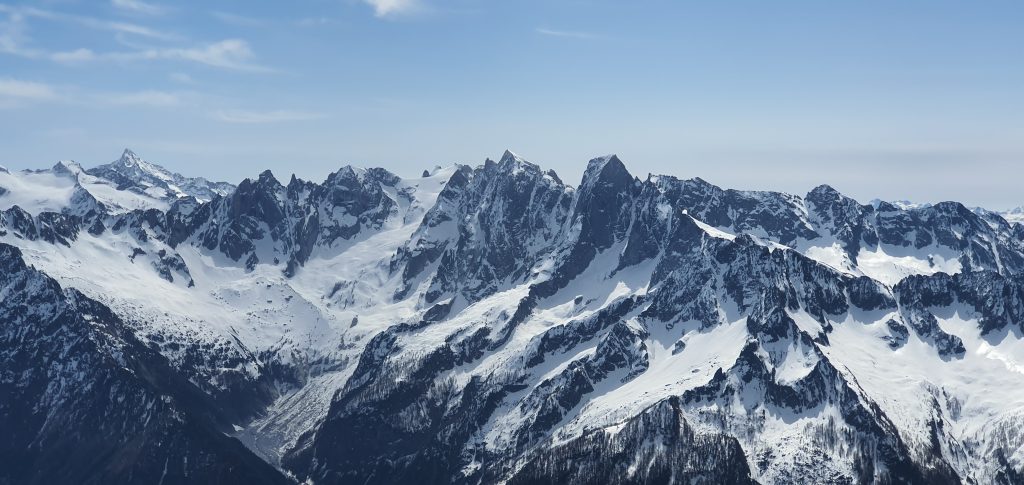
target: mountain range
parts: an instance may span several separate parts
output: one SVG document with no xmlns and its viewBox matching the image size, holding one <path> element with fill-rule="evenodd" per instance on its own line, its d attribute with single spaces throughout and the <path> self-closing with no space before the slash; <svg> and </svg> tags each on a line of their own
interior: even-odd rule
<svg viewBox="0 0 1024 485">
<path fill-rule="evenodd" d="M 277 178 L 269 170 L 235 185 L 175 174 L 126 150 L 119 160 L 91 169 L 66 161 L 44 170 L 0 171 L 0 396 L 0 483 L 572 483 L 1024 483 L 1024 228 L 1013 215 L 951 203 L 858 202 L 823 184 L 804 195 L 724 189 L 703 180 L 657 175 L 637 178 L 616 155 L 593 158 L 576 186 L 508 151 L 497 161 L 437 168 L 407 179 L 380 168 L 343 167 L 320 182 Z"/>
</svg>

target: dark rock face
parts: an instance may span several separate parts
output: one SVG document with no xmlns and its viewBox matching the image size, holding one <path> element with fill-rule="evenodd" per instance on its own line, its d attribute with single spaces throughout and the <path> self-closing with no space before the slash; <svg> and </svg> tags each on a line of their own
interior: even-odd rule
<svg viewBox="0 0 1024 485">
<path fill-rule="evenodd" d="M 175 282 L 174 275 L 176 273 L 186 278 L 190 282 L 192 281 L 188 268 L 181 256 L 177 254 L 170 254 L 165 250 L 161 250 L 157 253 L 158 259 L 152 263 L 154 267 L 162 278 L 170 282 Z"/>
<path fill-rule="evenodd" d="M 1018 273 L 1024 268 L 1024 246 L 1014 234 L 1014 229 L 1003 220 L 989 221 L 959 203 L 953 202 L 944 202 L 932 206 L 902 210 L 887 204 L 880 205 L 876 211 L 871 211 L 869 206 L 864 206 L 860 218 L 848 218 L 845 226 L 851 236 L 844 240 L 850 253 L 855 256 L 856 234 L 860 234 L 860 247 L 870 247 L 881 244 L 896 248 L 919 249 L 929 247 L 939 248 L 955 254 L 965 271 L 991 270 L 1006 275 Z"/>
<path fill-rule="evenodd" d="M 741 447 L 735 439 L 725 435 L 694 430 L 682 415 L 679 399 L 672 398 L 648 409 L 641 414 L 629 420 L 622 430 L 614 434 L 603 430 L 594 431 L 534 457 L 508 481 L 512 484 L 591 484 L 626 483 L 670 483 L 675 482 L 737 484 L 754 484 L 750 471 Z"/>
<path fill-rule="evenodd" d="M 5 431 L 0 446 L 0 481 L 7 483 L 176 483 L 199 482 L 238 483 L 287 483 L 284 477 L 223 432 L 230 424 L 210 403 L 207 397 L 168 366 L 166 359 L 140 343 L 109 309 L 73 290 L 63 290 L 55 281 L 25 265 L 17 248 L 0 244 L 0 283 L 6 296 L 0 304 L 0 390 L 6 398 L 0 401 L 0 424 Z"/>
<path fill-rule="evenodd" d="M 41 240 L 53 244 L 58 244 L 69 247 L 78 237 L 87 222 L 97 223 L 100 219 L 94 216 L 89 219 L 65 213 L 43 212 L 34 217 L 19 207 L 15 206 L 0 212 L 0 230 L 13 233 L 16 237 L 30 241 Z"/>
<path fill-rule="evenodd" d="M 471 302 L 493 293 L 502 286 L 523 281 L 539 261 L 538 248 L 550 247 L 560 232 L 567 216 L 572 197 L 569 188 L 534 165 L 507 152 L 499 163 L 489 161 L 476 170 L 462 170 L 456 173 L 440 195 L 438 202 L 425 216 L 421 230 L 413 237 L 413 241 L 399 252 L 392 266 L 396 270 L 401 267 L 404 284 L 397 297 L 402 297 L 424 277 L 423 272 L 430 266 L 437 264 L 425 300 L 430 303 L 458 295 Z"/>
<path fill-rule="evenodd" d="M 346 167 L 328 177 L 323 185 L 303 181 L 293 178 L 286 188 L 267 170 L 255 180 L 246 179 L 227 197 L 218 196 L 206 204 L 187 198 L 179 199 L 167 213 L 151 218 L 133 212 L 121 219 L 141 232 L 149 232 L 172 247 L 186 243 L 217 251 L 251 270 L 256 264 L 282 260 L 286 262 L 284 273 L 289 276 L 294 275 L 317 247 L 329 248 L 355 236 L 365 229 L 379 229 L 398 204 L 381 187 L 397 184 L 397 177 L 381 169 L 361 171 Z M 264 252 L 257 251 L 257 245 L 268 246 Z M 398 193 L 400 198 L 410 195 Z"/>
<path fill-rule="evenodd" d="M 920 249 L 928 247 L 945 250 L 956 255 L 966 270 L 988 269 L 1003 274 L 1015 274 L 1024 268 L 1024 246 L 1014 227 L 994 214 L 980 215 L 956 202 L 944 202 L 936 205 L 904 210 L 883 202 L 876 208 L 858 203 L 828 186 L 818 186 L 803 198 L 775 192 L 723 190 L 700 179 L 680 180 L 665 176 L 657 176 L 645 181 L 641 190 L 645 203 L 636 207 L 648 213 L 648 224 L 657 207 L 670 207 L 674 211 L 683 210 L 706 224 L 737 234 L 746 233 L 789 246 L 805 241 L 815 242 L 831 238 L 839 242 L 853 261 L 862 248 L 874 249 L 880 246 L 899 249 Z M 652 256 L 653 248 L 643 247 L 658 239 L 641 233 L 631 243 L 629 263 Z"/>
<path fill-rule="evenodd" d="M 630 213 L 628 209 L 632 204 L 632 200 L 638 189 L 639 184 L 626 169 L 617 156 L 612 156 L 591 160 L 584 174 L 573 217 L 573 223 L 580 226 L 579 241 L 598 251 L 609 247 L 623 236 L 628 228 Z"/>
<path fill-rule="evenodd" d="M 35 241 L 38 237 L 38 231 L 32 216 L 18 206 L 15 206 L 11 208 L 3 211 L 2 225 L 6 230 L 11 232 L 17 237 Z"/>
<path fill-rule="evenodd" d="M 878 244 L 879 240 L 873 224 L 874 208 L 869 205 L 862 205 L 851 199 L 842 195 L 830 186 L 823 185 L 814 189 L 805 197 L 810 213 L 819 227 L 825 228 L 833 237 L 842 242 L 844 248 L 851 256 L 856 257 L 862 244 L 873 246 Z"/>
<path fill-rule="evenodd" d="M 667 186 L 666 194 L 676 201 L 674 205 L 686 209 L 697 218 L 712 226 L 729 228 L 738 233 L 762 231 L 772 239 L 784 244 L 791 244 L 799 238 L 812 239 L 816 237 L 815 233 L 805 226 L 801 213 L 799 197 L 775 192 L 724 190 L 699 179 L 680 181 L 670 177 L 659 177 L 658 183 Z"/>
<path fill-rule="evenodd" d="M 912 461 L 911 452 L 903 442 L 895 427 L 873 403 L 863 403 L 858 397 L 857 391 L 849 385 L 826 357 L 815 351 L 818 362 L 808 374 L 793 382 L 780 383 L 759 355 L 763 351 L 765 342 L 750 342 L 741 353 L 734 367 L 727 372 L 719 372 L 708 384 L 686 392 L 682 398 L 686 407 L 697 409 L 701 419 L 711 422 L 724 418 L 718 404 L 738 400 L 748 407 L 747 416 L 756 416 L 762 407 L 780 407 L 801 413 L 826 405 L 836 406 L 841 418 L 858 437 L 852 440 L 854 447 L 850 458 L 860 481 L 870 477 L 883 483 L 956 483 L 960 480 L 948 465 L 936 467 L 924 467 Z M 791 480 L 811 479 L 823 482 L 843 481 L 844 478 L 827 469 L 819 469 L 820 464 L 812 462 L 792 463 Z M 845 439 L 825 433 L 811 438 L 824 454 L 843 446 L 836 442 Z M 810 339 L 804 334 L 804 342 L 809 345 Z"/>
<path fill-rule="evenodd" d="M 900 304 L 916 315 L 914 320 L 929 328 L 935 320 L 929 309 L 950 307 L 955 303 L 963 303 L 977 314 L 983 335 L 1010 326 L 1019 327 L 1024 320 L 1024 289 L 1021 274 L 1006 276 L 990 271 L 979 271 L 970 273 L 960 273 L 953 276 L 941 273 L 929 276 L 912 276 L 904 279 L 895 288 Z"/>
</svg>

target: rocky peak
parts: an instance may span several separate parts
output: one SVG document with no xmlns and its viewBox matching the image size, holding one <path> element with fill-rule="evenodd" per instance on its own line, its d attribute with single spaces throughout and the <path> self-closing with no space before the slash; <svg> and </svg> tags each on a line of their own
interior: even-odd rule
<svg viewBox="0 0 1024 485">
<path fill-rule="evenodd" d="M 131 149 L 125 148 L 119 160 L 120 164 L 125 167 L 131 167 L 141 165 L 142 159 L 135 154 Z"/>
<path fill-rule="evenodd" d="M 56 174 L 71 177 L 76 177 L 85 170 L 77 162 L 71 161 L 58 161 L 51 169 L 52 172 Z"/>
<path fill-rule="evenodd" d="M 0 243 L 0 271 L 0 278 L 5 278 L 4 281 L 12 275 L 26 269 L 21 250 L 14 246 L 8 244 Z"/>
<path fill-rule="evenodd" d="M 119 159 L 111 165 L 116 170 L 123 174 L 138 177 L 155 177 L 159 179 L 167 179 L 171 178 L 170 172 L 158 165 L 145 161 L 130 149 L 126 148 Z"/>
<path fill-rule="evenodd" d="M 806 198 L 808 201 L 812 201 L 816 203 L 825 203 L 837 200 L 843 198 L 843 195 L 838 191 L 829 185 L 823 184 L 814 188 L 807 194 Z"/>
<path fill-rule="evenodd" d="M 580 188 L 592 186 L 598 183 L 620 188 L 623 188 L 633 183 L 634 179 L 620 159 L 615 154 L 591 159 L 584 173 Z"/>
<path fill-rule="evenodd" d="M 233 185 L 222 182 L 211 182 L 201 177 L 188 177 L 170 171 L 159 165 L 146 161 L 127 147 L 117 161 L 92 168 L 84 171 L 89 175 L 113 182 L 119 190 L 127 190 L 160 198 L 170 201 L 176 198 L 188 195 L 201 200 L 211 200 L 218 195 L 225 195 L 234 189 Z"/>
<path fill-rule="evenodd" d="M 513 163 L 517 161 L 524 161 L 526 160 L 511 151 L 506 149 L 503 153 L 498 163 Z"/>
<path fill-rule="evenodd" d="M 260 173 L 257 180 L 258 185 L 276 189 L 282 187 L 281 183 L 276 179 L 271 170 L 268 169 Z"/>
</svg>

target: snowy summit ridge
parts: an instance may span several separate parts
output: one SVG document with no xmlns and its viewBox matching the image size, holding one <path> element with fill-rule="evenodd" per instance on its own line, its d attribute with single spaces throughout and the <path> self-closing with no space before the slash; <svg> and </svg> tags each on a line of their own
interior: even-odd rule
<svg viewBox="0 0 1024 485">
<path fill-rule="evenodd" d="M 202 201 L 208 201 L 217 196 L 225 196 L 235 188 L 230 184 L 219 182 L 210 182 L 201 177 L 187 177 L 169 171 L 158 165 L 145 161 L 131 150 L 126 148 L 117 161 L 87 170 L 90 175 L 105 178 L 116 183 L 119 190 L 128 190 L 145 194 L 158 199 L 171 200 L 182 197 L 190 196 Z"/>
</svg>

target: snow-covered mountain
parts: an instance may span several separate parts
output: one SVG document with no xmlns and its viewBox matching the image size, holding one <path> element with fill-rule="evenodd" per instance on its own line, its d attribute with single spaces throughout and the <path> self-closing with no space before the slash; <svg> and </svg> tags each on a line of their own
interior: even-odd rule
<svg viewBox="0 0 1024 485">
<path fill-rule="evenodd" d="M 211 182 L 201 177 L 187 177 L 169 171 L 158 165 L 143 160 L 129 149 L 125 149 L 119 160 L 89 169 L 85 173 L 116 183 L 117 190 L 125 190 L 161 200 L 173 200 L 184 197 L 192 197 L 202 201 L 208 201 L 218 196 L 225 196 L 234 190 L 234 186 L 224 182 Z"/>
<path fill-rule="evenodd" d="M 130 476 L 159 476 L 166 463 L 187 463 L 180 473 L 228 473 L 207 463 L 220 453 L 230 456 L 231 481 L 264 472 L 237 441 L 292 480 L 324 483 L 1024 483 L 1024 226 L 952 201 L 926 206 L 859 203 L 824 185 L 804 195 L 722 189 L 698 178 L 634 177 L 616 155 L 592 159 L 577 187 L 510 152 L 476 167 L 452 166 L 405 179 L 382 169 L 342 168 L 320 183 L 291 178 L 285 185 L 268 170 L 234 188 L 185 182 L 126 153 L 118 163 L 75 173 L 60 197 L 38 197 L 27 186 L 59 183 L 58 168 L 0 178 L 11 197 L 0 214 L 0 253 L 12 268 L 2 291 L 2 386 L 15 386 L 19 413 L 64 416 L 78 408 L 130 414 L 132 427 L 141 406 L 112 392 L 73 392 L 74 403 L 23 389 L 93 389 L 97 375 L 120 386 L 151 386 L 131 394 L 202 403 L 159 408 L 218 437 L 207 443 L 180 426 L 160 426 L 143 459 L 118 458 L 136 467 Z M 60 475 L 44 475 L 26 460 L 20 471 L 0 471 L 5 481 L 131 481 L 118 474 L 94 475 L 70 466 Z M 114 183 L 109 188 L 163 202 L 116 210 L 90 188 L 88 176 Z M 27 320 L 53 331 L 81 332 L 94 347 L 77 348 L 66 339 L 25 338 Z M 111 444 L 130 431 L 66 418 L 63 427 L 82 434 L 100 426 Z M 60 454 L 62 442 L 10 440 L 9 450 Z M 28 278 L 51 289 L 38 307 Z M 159 372 L 138 370 L 138 361 L 160 362 Z M 63 353 L 75 360 L 23 357 Z M 186 444 L 172 450 L 160 445 L 169 439 Z"/>
<path fill-rule="evenodd" d="M 1004 218 L 1004 219 L 1012 223 L 1017 223 L 1024 222 L 1024 207 L 1016 207 L 1007 211 L 1003 211 L 998 214 Z"/>
<path fill-rule="evenodd" d="M 0 169 L 0 209 L 8 209 L 16 206 L 30 214 L 45 212 L 68 213 L 81 216 L 91 211 L 119 214 L 134 210 L 155 208 L 165 210 L 178 199 L 191 197 L 204 203 L 220 196 L 225 196 L 234 191 L 235 186 L 222 182 L 210 182 L 200 177 L 186 177 L 143 160 L 127 148 L 118 161 L 88 169 L 73 161 L 60 161 L 49 169 L 16 171 Z"/>
</svg>

